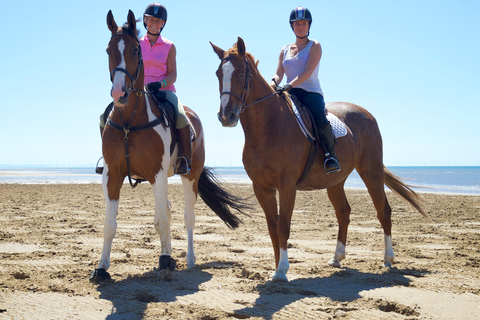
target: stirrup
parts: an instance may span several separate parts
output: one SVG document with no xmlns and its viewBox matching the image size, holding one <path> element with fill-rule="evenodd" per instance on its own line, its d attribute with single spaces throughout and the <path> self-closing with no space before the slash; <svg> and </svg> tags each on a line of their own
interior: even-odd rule
<svg viewBox="0 0 480 320">
<path fill-rule="evenodd" d="M 103 160 L 103 157 L 99 157 L 101 158 L 97 161 L 95 172 L 96 173 L 101 175 L 103 174 L 103 170 L 104 168 L 99 166 L 99 163 L 102 158 Z"/>
<path fill-rule="evenodd" d="M 324 163 L 324 168 L 327 174 L 329 174 L 337 172 L 341 170 L 339 162 L 333 157 L 329 154 L 327 156 L 326 154 L 326 159 Z"/>
<path fill-rule="evenodd" d="M 176 174 L 183 175 L 187 175 L 190 173 L 191 167 L 191 161 L 190 161 L 184 156 L 178 156 L 176 162 L 174 172 Z"/>
</svg>

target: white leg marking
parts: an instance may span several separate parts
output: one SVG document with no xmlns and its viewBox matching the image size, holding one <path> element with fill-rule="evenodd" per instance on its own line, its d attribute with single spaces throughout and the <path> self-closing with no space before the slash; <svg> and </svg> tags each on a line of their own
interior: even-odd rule
<svg viewBox="0 0 480 320">
<path fill-rule="evenodd" d="M 167 195 L 168 191 L 168 182 L 167 178 L 166 171 L 162 169 L 156 176 L 156 180 L 152 187 L 154 195 L 155 201 L 155 209 L 154 226 L 156 230 L 160 237 L 162 251 L 161 255 L 171 255 L 172 251 L 171 242 L 171 231 L 170 227 L 171 221 L 171 213 L 170 206 Z"/>
<path fill-rule="evenodd" d="M 118 212 L 119 202 L 118 200 L 110 200 L 108 196 L 107 181 L 108 183 L 108 166 L 105 162 L 104 169 L 102 179 L 102 185 L 106 206 L 104 226 L 104 241 L 102 253 L 98 268 L 104 268 L 106 271 L 110 265 L 110 256 L 112 244 L 113 239 L 116 233 L 116 217 Z"/>
<path fill-rule="evenodd" d="M 345 245 L 339 241 L 337 239 L 337 243 L 334 257 L 328 262 L 329 265 L 335 267 L 339 267 L 341 266 L 340 261 L 344 259 L 345 259 L 346 253 L 345 254 L 346 250 Z"/>
<path fill-rule="evenodd" d="M 288 255 L 288 251 L 283 249 L 280 249 L 280 258 L 279 262 L 278 267 L 272 280 L 272 281 L 277 282 L 288 282 L 288 280 L 286 276 L 286 274 L 289 268 Z"/>
<path fill-rule="evenodd" d="M 385 233 L 384 237 L 385 247 L 384 266 L 387 267 L 391 268 L 394 258 L 394 254 L 393 249 L 391 236 L 387 236 Z"/>
<path fill-rule="evenodd" d="M 185 206 L 184 218 L 185 222 L 185 227 L 187 232 L 188 244 L 188 249 L 186 258 L 187 260 L 188 268 L 193 268 L 195 265 L 196 257 L 194 251 L 193 235 L 194 231 L 195 223 L 195 217 L 194 208 L 196 201 L 196 196 L 193 190 L 193 185 L 194 181 L 191 181 L 182 175 L 181 178 L 184 190 Z"/>
<path fill-rule="evenodd" d="M 125 73 L 121 72 L 116 72 L 111 76 L 113 77 L 112 88 L 112 92 L 111 92 L 113 100 L 116 101 L 126 93 L 121 89 L 124 88 L 126 83 L 125 78 Z M 123 39 L 119 41 L 118 46 L 119 51 L 122 58 L 120 64 L 116 67 L 125 69 L 126 68 L 126 64 L 124 58 L 124 54 L 125 44 Z"/>
<path fill-rule="evenodd" d="M 228 61 L 223 64 L 222 68 L 223 74 L 223 81 L 222 85 L 223 89 L 222 88 L 223 92 L 230 92 L 231 90 L 231 86 L 232 76 L 234 71 L 234 67 L 232 63 Z M 226 94 L 221 96 L 221 103 L 222 113 L 224 113 L 224 110 L 229 100 L 230 95 Z"/>
</svg>

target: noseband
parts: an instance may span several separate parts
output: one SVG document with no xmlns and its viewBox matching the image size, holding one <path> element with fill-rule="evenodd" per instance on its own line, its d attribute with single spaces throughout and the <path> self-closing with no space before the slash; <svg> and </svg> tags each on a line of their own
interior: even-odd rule
<svg viewBox="0 0 480 320">
<path fill-rule="evenodd" d="M 277 94 L 277 92 L 275 92 L 255 101 L 249 104 L 245 104 L 248 91 L 251 87 L 252 74 L 250 72 L 249 63 L 247 58 L 243 59 L 238 58 L 229 56 L 222 59 L 222 63 L 229 60 L 240 60 L 246 62 L 246 70 L 245 81 L 243 89 L 241 96 L 233 92 L 229 91 L 223 91 L 220 96 L 220 99 L 223 95 L 227 94 L 235 97 L 241 101 L 240 113 L 243 113 L 247 107 L 256 104 Z"/>
<path fill-rule="evenodd" d="M 141 46 L 137 38 L 134 39 L 137 41 L 139 51 L 138 54 L 139 58 L 138 59 L 137 66 L 134 75 L 132 76 L 126 69 L 117 67 L 112 70 L 110 74 L 110 79 L 113 83 L 113 77 L 116 71 L 124 73 L 128 78 L 129 78 L 131 82 L 130 86 L 126 88 L 126 93 L 129 94 L 134 91 L 141 91 L 135 88 L 134 87 L 134 86 L 139 76 L 140 70 L 142 69 L 143 65 L 143 58 L 141 50 Z M 117 36 L 124 35 L 124 33 L 118 33 L 114 35 L 112 35 L 111 39 Z"/>
</svg>

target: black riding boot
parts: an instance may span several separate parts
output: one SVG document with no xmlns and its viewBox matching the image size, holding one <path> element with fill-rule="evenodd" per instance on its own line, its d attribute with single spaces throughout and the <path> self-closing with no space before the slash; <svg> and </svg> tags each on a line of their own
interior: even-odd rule
<svg viewBox="0 0 480 320">
<path fill-rule="evenodd" d="M 175 174 L 186 175 L 190 174 L 192 154 L 191 145 L 191 140 L 190 125 L 188 125 L 183 128 L 177 129 L 178 143 L 178 155 L 176 160 L 175 169 Z"/>
<path fill-rule="evenodd" d="M 339 163 L 335 154 L 334 145 L 334 138 L 332 128 L 329 122 L 323 125 L 318 127 L 319 136 L 326 150 L 324 150 L 326 159 L 324 165 L 325 170 L 327 174 L 337 172 L 341 170 Z"/>
</svg>

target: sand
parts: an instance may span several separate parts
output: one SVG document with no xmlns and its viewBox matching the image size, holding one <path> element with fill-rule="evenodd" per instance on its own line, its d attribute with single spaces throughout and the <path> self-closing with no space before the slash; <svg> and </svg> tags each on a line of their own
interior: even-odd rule
<svg viewBox="0 0 480 320">
<path fill-rule="evenodd" d="M 195 247 L 197 260 L 196 267 L 187 271 L 185 258 L 187 243 L 183 220 L 183 193 L 181 185 L 169 185 L 169 195 L 173 212 L 172 233 L 173 257 L 179 262 L 172 282 L 161 282 L 157 269 L 160 247 L 159 239 L 153 227 L 153 197 L 148 183 L 132 189 L 127 185 L 122 189 L 117 234 L 113 244 L 110 272 L 113 281 L 97 284 L 89 283 L 89 275 L 99 262 L 103 240 L 104 202 L 101 185 L 35 185 L 1 184 L 0 189 L 0 319 L 335 319 L 480 319 L 480 196 L 424 194 L 427 219 L 415 211 L 408 204 L 390 192 L 388 196 L 393 212 L 393 245 L 396 256 L 393 269 L 383 268 L 383 234 L 370 198 L 364 190 L 348 190 L 347 194 L 352 210 L 347 246 L 347 256 L 340 269 L 326 265 L 335 251 L 337 227 L 334 211 L 324 190 L 298 193 L 289 243 L 290 269 L 288 273 L 289 283 L 273 283 L 274 257 L 263 213 L 256 201 L 250 217 L 242 216 L 243 225 L 232 231 L 199 199 L 196 205 Z M 243 196 L 253 196 L 251 185 L 225 185 L 232 193 Z"/>
</svg>

